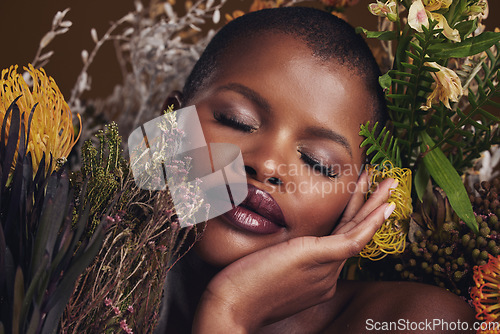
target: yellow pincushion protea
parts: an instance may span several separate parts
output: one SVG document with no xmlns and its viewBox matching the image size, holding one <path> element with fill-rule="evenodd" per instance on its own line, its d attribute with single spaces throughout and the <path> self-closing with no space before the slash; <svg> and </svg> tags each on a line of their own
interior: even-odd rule
<svg viewBox="0 0 500 334">
<path fill-rule="evenodd" d="M 360 253 L 360 256 L 374 260 L 379 260 L 390 254 L 402 253 L 405 249 L 408 230 L 409 217 L 412 212 L 411 191 L 411 170 L 407 168 L 394 167 L 390 161 L 386 161 L 382 166 L 369 166 L 368 169 L 371 180 L 371 188 L 368 195 L 375 190 L 377 185 L 386 178 L 393 178 L 399 181 L 397 188 L 393 190 L 388 201 L 396 204 L 396 206 L 393 212 L 375 234 L 371 240 Z"/>
<path fill-rule="evenodd" d="M 31 109 L 36 105 L 31 124 L 27 152 L 31 152 L 34 175 L 44 154 L 46 172 L 52 156 L 52 167 L 49 173 L 56 168 L 56 161 L 64 161 L 79 138 L 80 133 L 75 137 L 71 111 L 53 78 L 47 75 L 43 69 L 36 69 L 31 64 L 23 68 L 32 76 L 33 86 L 31 90 L 21 74 L 17 73 L 18 65 L 2 70 L 0 78 L 0 124 L 2 124 L 7 110 L 11 103 L 19 96 L 17 104 L 24 119 L 25 128 L 28 129 L 28 122 Z M 10 126 L 10 119 L 7 119 L 7 131 Z M 81 120 L 78 114 L 78 119 L 81 126 Z"/>
</svg>

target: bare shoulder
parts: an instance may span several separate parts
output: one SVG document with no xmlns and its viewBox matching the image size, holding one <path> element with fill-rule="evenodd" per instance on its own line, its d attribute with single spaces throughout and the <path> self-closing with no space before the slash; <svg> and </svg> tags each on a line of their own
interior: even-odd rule
<svg viewBox="0 0 500 334">
<path fill-rule="evenodd" d="M 372 332 L 397 333 L 475 333 L 471 330 L 475 319 L 475 311 L 463 299 L 444 289 L 429 285 L 407 282 L 369 282 L 339 281 L 338 290 L 349 297 L 342 310 L 338 310 L 336 318 L 332 325 L 330 333 L 340 332 L 345 333 L 368 333 Z"/>
</svg>

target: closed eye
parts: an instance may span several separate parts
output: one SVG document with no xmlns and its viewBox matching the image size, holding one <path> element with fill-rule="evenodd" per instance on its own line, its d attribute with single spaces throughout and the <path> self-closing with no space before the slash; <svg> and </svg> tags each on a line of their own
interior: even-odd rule
<svg viewBox="0 0 500 334">
<path fill-rule="evenodd" d="M 316 170 L 326 177 L 334 179 L 338 177 L 339 174 L 333 170 L 334 169 L 330 167 L 322 164 L 320 162 L 306 154 L 300 151 L 299 150 L 300 156 L 300 157 L 306 164 L 310 166 L 315 170 Z"/>
<path fill-rule="evenodd" d="M 233 128 L 241 131 L 250 133 L 254 132 L 257 128 L 251 125 L 247 124 L 233 115 L 228 115 L 224 113 L 216 112 L 214 112 L 214 119 L 218 121 L 218 122 L 222 124 Z"/>
</svg>

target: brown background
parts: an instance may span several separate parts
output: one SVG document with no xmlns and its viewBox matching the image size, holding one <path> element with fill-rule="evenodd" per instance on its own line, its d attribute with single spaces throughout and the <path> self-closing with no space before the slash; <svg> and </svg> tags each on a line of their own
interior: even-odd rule
<svg viewBox="0 0 500 334">
<path fill-rule="evenodd" d="M 68 33 L 56 37 L 46 50 L 56 51 L 49 64 L 45 66 L 46 72 L 55 79 L 66 98 L 69 98 L 70 91 L 82 67 L 80 54 L 83 49 L 91 50 L 94 44 L 90 35 L 90 29 L 95 28 L 100 36 L 109 28 L 110 22 L 115 21 L 134 9 L 133 0 L 0 0 L 0 31 L 1 35 L 0 60 L 0 70 L 15 64 L 23 66 L 32 61 L 37 50 L 39 41 L 46 32 L 50 30 L 52 19 L 55 13 L 68 7 L 72 8 L 65 18 L 72 21 L 73 25 Z M 102 48 L 90 69 L 90 74 L 92 78 L 92 90 L 86 95 L 92 97 L 105 97 L 111 93 L 113 86 L 121 81 L 119 69 L 116 60 L 112 44 L 109 43 Z M 367 10 L 367 5 L 376 0 L 361 0 L 359 4 L 347 10 L 346 14 L 352 26 L 362 26 L 374 29 L 376 20 Z M 485 22 L 489 31 L 500 25 L 500 0 L 490 0 L 490 16 Z M 228 0 L 221 13 L 230 12 L 235 9 L 248 10 L 252 0 Z M 178 5 L 183 5 L 183 0 L 177 0 Z"/>
</svg>

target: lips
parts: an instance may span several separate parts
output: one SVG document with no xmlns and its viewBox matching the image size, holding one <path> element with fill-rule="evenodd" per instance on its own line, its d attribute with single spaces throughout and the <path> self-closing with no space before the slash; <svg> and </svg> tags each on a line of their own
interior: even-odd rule
<svg viewBox="0 0 500 334">
<path fill-rule="evenodd" d="M 247 231 L 259 234 L 271 234 L 279 231 L 286 227 L 286 223 L 280 207 L 270 194 L 252 185 L 248 184 L 248 194 L 244 201 L 232 210 L 222 215 L 230 222 L 237 227 Z"/>
</svg>

